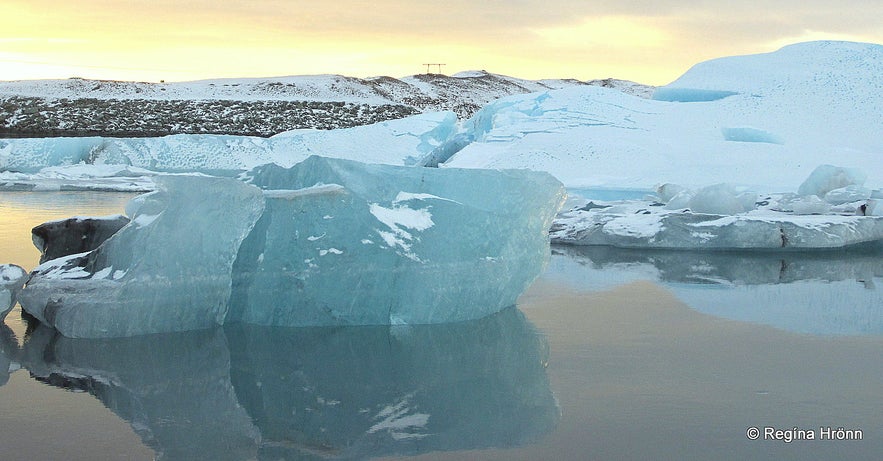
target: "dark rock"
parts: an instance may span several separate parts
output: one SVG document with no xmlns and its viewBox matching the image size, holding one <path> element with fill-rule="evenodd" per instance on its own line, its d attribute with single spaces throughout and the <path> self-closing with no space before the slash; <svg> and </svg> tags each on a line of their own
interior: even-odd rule
<svg viewBox="0 0 883 461">
<path fill-rule="evenodd" d="M 130 221 L 127 217 L 120 215 L 105 217 L 75 217 L 41 224 L 32 229 L 32 239 L 34 244 L 41 253 L 40 263 L 64 256 L 91 251 L 96 248 Z"/>
</svg>

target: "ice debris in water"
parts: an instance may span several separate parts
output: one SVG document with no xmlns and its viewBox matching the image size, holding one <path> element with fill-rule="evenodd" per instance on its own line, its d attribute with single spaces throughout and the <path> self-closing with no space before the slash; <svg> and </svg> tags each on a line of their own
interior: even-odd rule
<svg viewBox="0 0 883 461">
<path fill-rule="evenodd" d="M 24 269 L 16 265 L 10 264 L 0 264 L 0 322 L 2 322 L 11 310 L 16 301 L 16 296 L 24 283 L 27 273 Z"/>
<path fill-rule="evenodd" d="M 871 190 L 861 187 L 864 180 L 860 171 L 826 165 L 815 170 L 800 188 L 800 193 L 770 194 L 762 197 L 753 192 L 741 190 L 731 185 L 719 184 L 694 191 L 669 183 L 658 187 L 656 196 L 649 200 L 623 201 L 574 209 L 558 215 L 551 233 L 553 243 L 641 248 L 696 249 L 788 249 L 835 248 L 866 242 L 883 240 L 883 206 Z"/>
<path fill-rule="evenodd" d="M 548 229 L 564 195 L 563 185 L 548 174 L 535 172 L 412 168 L 312 157 L 289 169 L 269 164 L 250 171 L 245 182 L 230 178 L 158 177 L 158 191 L 135 198 L 126 209 L 132 221 L 93 251 L 61 257 L 38 266 L 22 295 L 22 308 L 69 337 L 111 337 L 197 329 L 235 321 L 267 325 L 413 324 L 451 322 L 483 317 L 515 303 L 516 298 L 539 273 L 548 256 Z"/>
</svg>

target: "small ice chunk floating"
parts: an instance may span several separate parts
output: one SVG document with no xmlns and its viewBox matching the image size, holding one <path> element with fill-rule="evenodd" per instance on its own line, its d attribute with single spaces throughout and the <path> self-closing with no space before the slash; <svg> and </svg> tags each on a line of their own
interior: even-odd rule
<svg viewBox="0 0 883 461">
<path fill-rule="evenodd" d="M 424 324 L 462 321 L 483 317 L 510 306 L 543 269 L 549 255 L 548 229 L 565 196 L 563 185 L 549 174 L 522 170 L 503 171 L 417 168 L 370 164 L 314 156 L 288 169 L 269 164 L 252 169 L 242 180 L 215 177 L 165 176 L 157 178 L 158 190 L 133 199 L 126 209 L 131 221 L 92 251 L 62 256 L 37 266 L 21 294 L 20 303 L 25 311 L 69 337 L 118 337 L 206 328 L 232 322 L 283 326 Z"/>
</svg>

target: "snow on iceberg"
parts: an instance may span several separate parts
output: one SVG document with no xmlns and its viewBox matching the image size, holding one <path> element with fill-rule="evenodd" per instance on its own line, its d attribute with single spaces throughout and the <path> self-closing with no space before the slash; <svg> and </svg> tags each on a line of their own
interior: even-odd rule
<svg viewBox="0 0 883 461">
<path fill-rule="evenodd" d="M 414 324 L 451 322 L 482 317 L 515 303 L 516 298 L 540 272 L 548 255 L 548 229 L 564 197 L 564 187 L 548 174 L 525 171 L 446 170 L 373 165 L 346 160 L 311 157 L 289 169 L 270 164 L 255 169 L 247 175 L 248 184 L 235 179 L 180 176 L 158 177 L 158 191 L 135 198 L 126 209 L 132 221 L 93 251 L 50 260 L 36 268 L 20 299 L 25 310 L 69 337 L 109 337 L 197 329 L 237 321 L 266 325 Z"/>
<path fill-rule="evenodd" d="M 27 275 L 27 272 L 19 266 L 11 264 L 2 264 L 0 267 L 0 325 L 16 303 L 16 297 L 24 282 Z"/>
<path fill-rule="evenodd" d="M 463 136 L 471 140 L 443 165 L 470 168 L 524 168 L 549 172 L 571 188 L 607 187 L 652 189 L 662 178 L 693 188 L 725 181 L 763 191 L 794 191 L 816 165 L 828 163 L 835 157 L 839 163 L 861 167 L 871 182 L 883 184 L 883 168 L 879 168 L 883 139 L 879 134 L 883 121 L 883 46 L 848 42 L 811 42 L 790 46 L 769 54 L 721 58 L 696 65 L 674 83 L 657 89 L 656 100 L 646 100 L 602 88 L 574 88 L 507 97 L 490 104 L 465 123 Z"/>
<path fill-rule="evenodd" d="M 860 200 L 843 203 L 841 194 L 833 196 L 834 203 L 826 202 L 815 195 L 771 194 L 758 201 L 757 193 L 740 190 L 726 183 L 707 187 L 695 192 L 669 183 L 659 187 L 657 196 L 646 200 L 630 200 L 601 203 L 592 202 L 562 213 L 557 217 L 550 233 L 553 243 L 584 245 L 606 245 L 627 248 L 699 249 L 799 249 L 836 248 L 867 242 L 883 240 L 883 216 L 876 216 L 877 200 Z M 828 183 L 827 177 L 814 173 L 812 183 Z M 839 169 L 833 169 L 831 174 L 836 176 Z"/>
</svg>

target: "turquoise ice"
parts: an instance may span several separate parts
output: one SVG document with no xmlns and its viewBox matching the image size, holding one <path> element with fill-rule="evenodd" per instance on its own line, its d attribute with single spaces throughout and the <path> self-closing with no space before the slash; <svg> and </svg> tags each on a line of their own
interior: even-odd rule
<svg viewBox="0 0 883 461">
<path fill-rule="evenodd" d="M 252 170 L 245 179 L 172 176 L 159 178 L 159 191 L 134 198 L 127 211 L 132 221 L 93 251 L 50 260 L 35 269 L 21 297 L 22 308 L 68 337 L 114 337 L 199 329 L 233 322 L 285 326 L 423 324 L 461 321 L 483 317 L 510 306 L 541 271 L 549 255 L 548 229 L 565 196 L 563 185 L 545 172 L 439 169 L 367 164 L 347 160 L 311 157 L 288 169 L 269 164 Z"/>
</svg>

